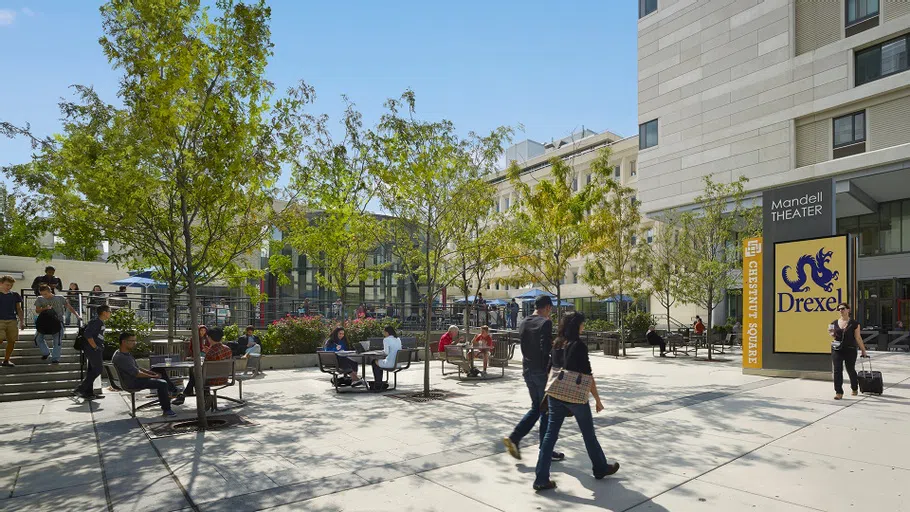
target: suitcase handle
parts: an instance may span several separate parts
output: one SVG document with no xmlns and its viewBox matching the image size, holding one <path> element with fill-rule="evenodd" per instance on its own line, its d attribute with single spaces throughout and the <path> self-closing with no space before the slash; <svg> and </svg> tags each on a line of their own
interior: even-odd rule
<svg viewBox="0 0 910 512">
<path fill-rule="evenodd" d="M 860 356 L 861 360 L 861 371 L 865 371 L 866 360 L 868 360 L 869 366 L 869 371 L 872 372 L 871 356 L 867 355 L 865 356 Z"/>
</svg>

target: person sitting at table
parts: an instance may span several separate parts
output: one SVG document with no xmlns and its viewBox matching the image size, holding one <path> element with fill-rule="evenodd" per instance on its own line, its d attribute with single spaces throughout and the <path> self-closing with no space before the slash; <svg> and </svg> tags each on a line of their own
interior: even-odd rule
<svg viewBox="0 0 910 512">
<path fill-rule="evenodd" d="M 388 383 L 383 383 L 383 369 L 389 370 L 395 369 L 397 354 L 402 348 L 402 344 L 401 339 L 397 337 L 397 333 L 394 327 L 390 326 L 386 326 L 383 331 L 386 336 L 383 340 L 383 345 L 386 356 L 383 360 L 373 361 L 372 365 L 374 377 L 375 389 L 384 389 L 388 387 Z"/>
<path fill-rule="evenodd" d="M 177 415 L 171 410 L 171 405 L 180 405 L 184 403 L 184 397 L 170 380 L 164 370 L 151 371 L 140 368 L 131 352 L 135 346 L 137 341 L 136 333 L 129 331 L 123 331 L 119 337 L 119 350 L 115 352 L 112 358 L 112 363 L 121 379 L 121 383 L 125 389 L 148 389 L 157 391 L 159 403 L 164 416 L 172 417 Z M 172 403 L 170 395 L 177 395 Z"/>
<path fill-rule="evenodd" d="M 222 343 L 223 337 L 223 329 L 216 327 L 207 332 L 207 337 L 211 342 L 211 344 L 205 353 L 205 362 L 232 359 L 232 353 L 230 348 Z M 185 394 L 192 397 L 195 393 L 195 372 L 191 370 Z M 208 393 L 207 388 L 210 386 L 217 386 L 227 384 L 227 378 L 214 378 L 205 383 L 206 390 L 206 394 Z"/>
<path fill-rule="evenodd" d="M 199 343 L 198 345 L 201 349 L 200 354 L 205 354 L 210 347 L 212 343 L 210 338 L 208 329 L 206 325 L 199 325 L 198 328 Z M 194 354 L 192 339 L 189 340 L 188 347 L 188 358 L 192 359 Z"/>
<path fill-rule="evenodd" d="M 474 347 L 488 347 L 492 349 L 494 345 L 493 340 L 489 332 L 489 327 L 485 325 L 481 327 L 481 332 L 475 336 L 472 343 Z M 472 363 L 473 367 L 473 357 L 480 355 L 483 359 L 483 372 L 484 376 L 487 372 L 490 355 L 490 352 L 486 350 L 471 350 L 469 353 L 469 359 Z"/>
<path fill-rule="evenodd" d="M 226 343 L 232 350 L 232 353 L 234 357 L 245 355 L 249 347 L 261 344 L 259 337 L 254 334 L 254 326 L 248 325 L 245 329 L 245 334 L 241 336 L 235 341 L 230 341 Z"/>
<path fill-rule="evenodd" d="M 329 338 L 326 341 L 323 347 L 325 351 L 335 352 L 348 351 L 348 343 L 346 338 L 344 329 L 341 327 L 336 327 L 331 333 Z M 352 384 L 350 385 L 353 387 L 365 385 L 365 381 L 362 377 L 358 376 L 358 364 L 350 358 L 342 356 L 337 356 L 338 366 L 342 371 L 351 373 Z"/>
<path fill-rule="evenodd" d="M 660 349 L 660 357 L 666 357 L 666 343 L 663 338 L 656 333 L 655 326 L 649 326 L 646 336 L 648 343 L 653 346 L 659 345 Z"/>
<path fill-rule="evenodd" d="M 442 335 L 438 344 L 438 351 L 444 358 L 445 351 L 445 347 L 452 344 L 457 342 L 458 338 L 459 330 L 458 326 L 454 325 L 449 325 L 447 332 Z"/>
</svg>

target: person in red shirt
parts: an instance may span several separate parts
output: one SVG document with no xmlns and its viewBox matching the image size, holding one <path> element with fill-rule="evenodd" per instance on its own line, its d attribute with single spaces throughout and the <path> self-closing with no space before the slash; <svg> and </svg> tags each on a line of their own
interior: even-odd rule
<svg viewBox="0 0 910 512">
<path fill-rule="evenodd" d="M 704 324 L 700 316 L 696 316 L 696 320 L 694 324 L 694 327 L 695 333 L 699 335 L 704 334 L 706 329 Z"/>
<path fill-rule="evenodd" d="M 223 337 L 223 330 L 217 327 L 207 332 L 212 345 L 205 351 L 205 362 L 212 361 L 226 360 L 232 358 L 232 349 L 222 343 Z M 192 396 L 195 392 L 195 380 L 194 372 L 191 372 L 189 380 L 185 390 L 187 396 Z M 208 379 L 205 385 L 206 387 L 223 385 L 227 383 L 227 378 Z"/>
<path fill-rule="evenodd" d="M 450 325 L 446 333 L 441 336 L 438 346 L 438 351 L 441 355 L 445 353 L 445 347 L 456 342 L 458 335 L 459 331 L 458 327 L 454 325 Z"/>
<path fill-rule="evenodd" d="M 493 340 L 489 332 L 489 327 L 485 325 L 481 327 L 481 332 L 474 337 L 473 344 L 475 347 L 482 346 L 489 347 L 491 350 L 494 346 Z M 473 357 L 480 356 L 483 358 L 483 373 L 486 374 L 491 351 L 481 350 L 472 350 L 470 356 L 473 360 Z"/>
<path fill-rule="evenodd" d="M 205 354 L 211 345 L 211 340 L 209 336 L 207 327 L 204 325 L 199 325 L 198 329 L 199 335 L 199 347 L 201 347 L 201 354 Z M 191 338 L 188 347 L 188 358 L 192 359 L 194 352 Z"/>
</svg>

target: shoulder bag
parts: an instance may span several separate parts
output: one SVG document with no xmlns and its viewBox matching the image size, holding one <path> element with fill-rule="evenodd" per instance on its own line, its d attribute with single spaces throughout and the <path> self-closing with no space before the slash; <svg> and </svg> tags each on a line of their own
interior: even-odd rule
<svg viewBox="0 0 910 512">
<path fill-rule="evenodd" d="M 583 404 L 588 402 L 588 396 L 590 392 L 592 377 L 578 372 L 554 368 L 550 373 L 545 390 L 546 395 L 567 403 Z"/>
</svg>

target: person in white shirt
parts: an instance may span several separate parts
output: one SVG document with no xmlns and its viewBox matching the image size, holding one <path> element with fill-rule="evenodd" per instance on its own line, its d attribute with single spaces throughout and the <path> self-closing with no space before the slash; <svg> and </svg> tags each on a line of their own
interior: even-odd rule
<svg viewBox="0 0 910 512">
<path fill-rule="evenodd" d="M 383 333 L 387 336 L 383 340 L 383 345 L 386 356 L 383 360 L 373 361 L 372 365 L 376 389 L 381 389 L 383 378 L 383 370 L 395 369 L 396 365 L 395 363 L 398 351 L 402 349 L 402 343 L 396 332 L 395 328 L 391 326 L 386 326 Z"/>
</svg>

